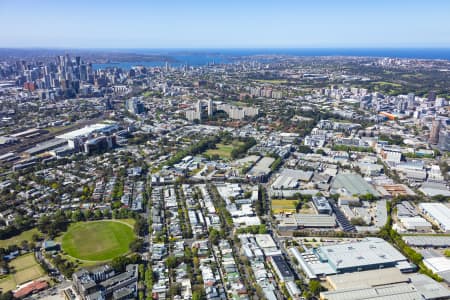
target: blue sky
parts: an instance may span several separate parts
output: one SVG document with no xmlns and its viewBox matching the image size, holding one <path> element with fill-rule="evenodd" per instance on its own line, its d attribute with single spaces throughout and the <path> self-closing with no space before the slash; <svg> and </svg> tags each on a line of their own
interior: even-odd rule
<svg viewBox="0 0 450 300">
<path fill-rule="evenodd" d="M 0 0 L 0 47 L 122 48 L 237 48 L 334 47 L 450 47 L 450 0 L 310 0 L 280 0 L 276 1 L 230 0 L 223 1 L 169 0 L 156 1 L 150 0 L 89 0 L 67 1 L 39 0 Z"/>
</svg>

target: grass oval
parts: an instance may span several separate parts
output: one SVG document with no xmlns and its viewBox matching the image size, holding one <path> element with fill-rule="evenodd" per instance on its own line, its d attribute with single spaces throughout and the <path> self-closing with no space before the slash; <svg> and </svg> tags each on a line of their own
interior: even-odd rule
<svg viewBox="0 0 450 300">
<path fill-rule="evenodd" d="M 112 259 L 128 252 L 130 243 L 135 237 L 133 230 L 131 227 L 123 223 L 114 221 L 93 221 L 89 222 L 82 222 L 71 224 L 67 231 L 62 238 L 62 249 L 69 255 L 80 260 L 97 261 L 103 261 Z"/>
</svg>

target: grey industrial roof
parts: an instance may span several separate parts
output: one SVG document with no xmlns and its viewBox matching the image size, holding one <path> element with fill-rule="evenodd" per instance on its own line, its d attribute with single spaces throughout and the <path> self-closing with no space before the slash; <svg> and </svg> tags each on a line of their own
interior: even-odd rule
<svg viewBox="0 0 450 300">
<path fill-rule="evenodd" d="M 329 262 L 338 269 L 352 268 L 357 267 L 362 267 L 371 265 L 382 264 L 397 262 L 407 260 L 404 256 L 390 244 L 382 239 L 378 238 L 366 238 L 365 240 L 358 242 L 353 242 L 327 246 L 323 246 L 316 249 L 317 253 L 327 258 Z"/>
<path fill-rule="evenodd" d="M 445 230 L 450 230 L 450 208 L 442 203 L 420 203 L 418 206 L 430 216 L 438 222 L 441 227 Z"/>
<path fill-rule="evenodd" d="M 271 164 L 275 161 L 275 159 L 271 157 L 263 157 L 262 159 L 258 161 L 248 173 L 250 175 L 254 176 L 258 176 L 270 173 L 271 169 L 270 168 Z"/>
<path fill-rule="evenodd" d="M 425 299 L 446 299 L 450 298 L 450 291 L 446 288 L 440 284 L 429 277 L 423 274 L 415 274 L 410 276 L 411 282 L 422 295 L 423 295 Z"/>
<path fill-rule="evenodd" d="M 296 221 L 298 226 L 309 227 L 335 227 L 336 225 L 336 220 L 334 216 L 326 215 L 304 214 L 294 214 L 294 217 Z"/>
<path fill-rule="evenodd" d="M 327 281 L 337 290 L 343 289 L 362 288 L 371 287 L 390 284 L 394 284 L 404 282 L 408 282 L 409 280 L 407 276 L 401 273 L 401 271 L 397 268 L 388 268 L 384 269 L 380 269 L 358 272 L 341 274 L 333 275 L 328 276 Z"/>
<path fill-rule="evenodd" d="M 450 247 L 450 236 L 423 236 L 415 235 L 413 236 L 402 236 L 402 237 L 408 245 L 415 246 L 424 247 L 428 246 L 435 247 Z"/>
<path fill-rule="evenodd" d="M 332 291 L 320 293 L 323 299 L 334 300 L 393 300 L 423 300 L 422 296 L 416 289 L 413 285 L 405 283 L 396 284 L 371 288 L 361 288 L 342 290 Z"/>
<path fill-rule="evenodd" d="M 56 138 L 38 144 L 35 146 L 24 151 L 30 155 L 33 155 L 37 153 L 41 153 L 42 152 L 50 149 L 55 148 L 62 145 L 67 144 L 67 140 Z"/>
<path fill-rule="evenodd" d="M 375 196 L 381 195 L 368 183 L 363 179 L 360 175 L 352 173 L 339 173 L 334 179 L 332 185 L 333 189 L 339 189 L 344 188 L 349 194 L 354 195 L 361 195 L 369 193 Z"/>
</svg>

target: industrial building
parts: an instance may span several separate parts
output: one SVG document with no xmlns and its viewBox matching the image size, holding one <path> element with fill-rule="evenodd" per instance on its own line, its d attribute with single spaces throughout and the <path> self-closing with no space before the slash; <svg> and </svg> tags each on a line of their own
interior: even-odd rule
<svg viewBox="0 0 450 300">
<path fill-rule="evenodd" d="M 271 169 L 270 167 L 275 160 L 274 158 L 270 157 L 264 157 L 258 161 L 250 170 L 247 174 L 247 177 L 252 180 L 264 182 L 267 178 L 267 176 L 271 173 Z"/>
<path fill-rule="evenodd" d="M 327 284 L 334 290 L 345 290 L 350 289 L 371 287 L 385 285 L 390 284 L 405 283 L 409 281 L 408 276 L 400 272 L 400 270 L 396 268 L 388 268 L 384 269 L 381 269 L 365 271 L 353 273 L 349 273 L 326 276 L 326 280 Z"/>
<path fill-rule="evenodd" d="M 446 232 L 446 233 L 450 232 L 450 209 L 445 205 L 441 203 L 421 203 L 420 202 L 419 207 L 422 213 L 424 214 L 440 227 L 442 231 Z"/>
<path fill-rule="evenodd" d="M 68 145 L 68 141 L 64 139 L 55 138 L 38 144 L 33 147 L 28 149 L 24 151 L 24 155 L 27 157 L 31 157 L 40 154 L 44 153 L 57 148 L 63 147 L 67 145 Z"/>
<path fill-rule="evenodd" d="M 360 195 L 371 194 L 377 197 L 381 196 L 374 188 L 359 175 L 355 173 L 339 173 L 334 179 L 332 183 L 331 189 L 332 193 L 341 194 L 356 195 Z"/>
<path fill-rule="evenodd" d="M 323 214 L 319 215 L 313 214 L 293 214 L 291 215 L 278 215 L 276 216 L 278 223 L 278 229 L 281 231 L 289 231 L 301 229 L 316 228 L 326 228 L 328 229 L 336 227 L 336 219 L 334 215 Z"/>
<path fill-rule="evenodd" d="M 385 268 L 395 267 L 404 272 L 410 272 L 414 271 L 416 267 L 410 264 L 404 256 L 390 244 L 382 239 L 378 238 L 365 238 L 364 241 L 343 243 L 334 245 L 324 246 L 312 249 L 300 254 L 295 252 L 294 250 L 290 250 L 299 263 L 300 266 L 310 279 L 322 277 L 327 275 Z"/>
<path fill-rule="evenodd" d="M 408 245 L 418 247 L 428 247 L 443 248 L 450 247 L 450 236 L 427 236 L 414 235 L 410 236 L 402 236 L 402 238 Z"/>
<path fill-rule="evenodd" d="M 119 129 L 118 125 L 114 123 L 98 123 L 76 130 L 57 136 L 55 140 L 60 141 L 64 141 L 68 145 L 65 147 L 60 147 L 55 150 L 56 152 L 63 153 L 69 150 L 82 151 L 87 153 L 96 152 L 101 152 L 113 148 L 116 144 L 116 137 L 112 134 Z"/>
<path fill-rule="evenodd" d="M 298 188 L 300 184 L 299 181 L 305 182 L 309 182 L 314 174 L 312 171 L 307 171 L 287 169 L 283 169 L 280 173 L 276 180 L 272 183 L 272 189 L 291 189 Z"/>
<path fill-rule="evenodd" d="M 409 276 L 400 276 L 391 271 L 385 272 L 380 270 L 377 272 L 370 273 L 366 272 L 361 272 L 350 274 L 337 275 L 329 280 L 333 282 L 341 282 L 346 281 L 343 285 L 346 288 L 340 288 L 332 291 L 320 292 L 320 299 L 333 300 L 396 300 L 400 299 L 409 300 L 428 300 L 449 299 L 450 295 L 450 291 L 440 284 L 427 276 L 422 274 L 412 274 Z"/>
<path fill-rule="evenodd" d="M 78 138 L 87 138 L 91 135 L 96 133 L 107 134 L 112 132 L 118 129 L 118 125 L 114 123 L 99 123 L 97 124 L 86 126 L 83 128 L 76 130 L 57 136 L 56 138 L 68 140 L 69 142 L 74 140 Z"/>
<path fill-rule="evenodd" d="M 399 218 L 400 221 L 404 228 L 409 231 L 415 231 L 426 232 L 431 231 L 433 225 L 423 218 L 419 216 L 415 216 L 413 217 L 403 217 Z"/>
</svg>

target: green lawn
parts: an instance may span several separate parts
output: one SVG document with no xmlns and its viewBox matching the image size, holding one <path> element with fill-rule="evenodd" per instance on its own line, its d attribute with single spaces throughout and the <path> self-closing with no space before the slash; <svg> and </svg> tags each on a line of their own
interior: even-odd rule
<svg viewBox="0 0 450 300">
<path fill-rule="evenodd" d="M 9 264 L 11 268 L 11 274 L 0 278 L 0 292 L 6 292 L 15 289 L 17 285 L 45 276 L 45 273 L 41 267 L 35 259 L 33 254 L 29 253 L 18 257 L 12 260 Z"/>
<path fill-rule="evenodd" d="M 233 143 L 229 144 L 224 144 L 220 143 L 216 145 L 216 149 L 209 149 L 204 153 L 209 156 L 215 155 L 218 155 L 221 159 L 225 159 L 226 160 L 231 159 L 231 153 L 234 148 L 243 145 L 243 143 L 238 141 L 233 141 Z"/>
<path fill-rule="evenodd" d="M 287 80 L 281 79 L 271 79 L 269 80 L 254 80 L 257 82 L 263 83 L 280 84 L 284 84 L 288 82 Z"/>
<path fill-rule="evenodd" d="M 18 235 L 4 240 L 0 240 L 0 247 L 2 248 L 6 248 L 10 245 L 15 245 L 20 246 L 21 242 L 25 240 L 31 243 L 33 234 L 37 234 L 40 235 L 39 231 L 35 228 L 30 230 L 25 231 Z"/>
<path fill-rule="evenodd" d="M 135 237 L 132 227 L 128 224 L 118 221 L 94 221 L 90 222 L 82 222 L 71 224 L 68 230 L 62 238 L 62 249 L 69 255 L 77 259 L 91 261 L 105 261 L 121 255 L 126 254 L 129 250 L 129 244 Z"/>
</svg>

